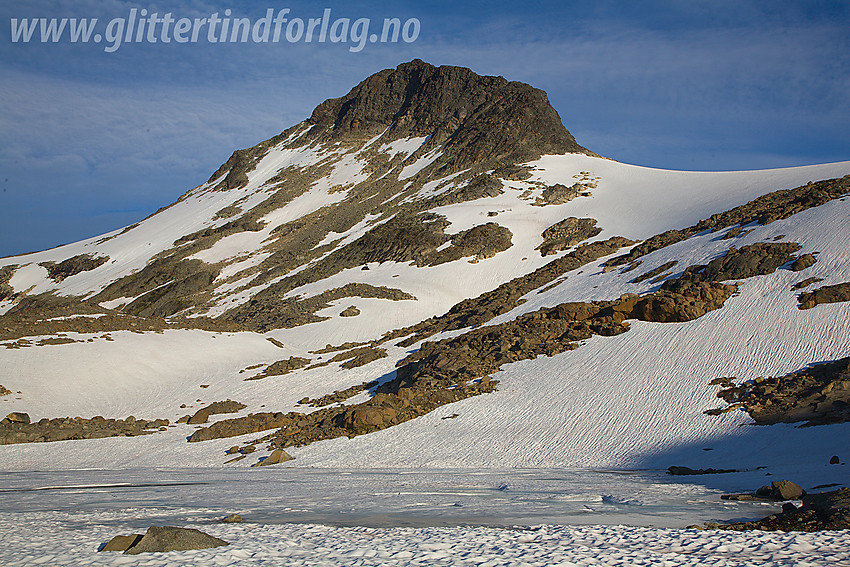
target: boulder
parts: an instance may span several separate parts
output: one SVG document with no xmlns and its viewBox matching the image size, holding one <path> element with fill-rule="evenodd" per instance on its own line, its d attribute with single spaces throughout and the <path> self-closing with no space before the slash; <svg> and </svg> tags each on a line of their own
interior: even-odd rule
<svg viewBox="0 0 850 567">
<path fill-rule="evenodd" d="M 27 413 L 21 412 L 12 412 L 7 415 L 5 419 L 11 423 L 30 424 L 31 422 L 30 417 Z"/>
<path fill-rule="evenodd" d="M 756 491 L 756 495 L 764 498 L 768 498 L 776 500 L 796 500 L 800 499 L 807 493 L 797 484 L 787 480 L 781 481 L 774 481 L 769 485 L 763 486 Z"/>
<path fill-rule="evenodd" d="M 118 535 L 114 537 L 102 547 L 98 550 L 99 552 L 118 551 L 124 552 L 138 543 L 143 538 L 143 534 L 133 534 L 131 535 Z"/>
<path fill-rule="evenodd" d="M 281 449 L 275 449 L 268 457 L 251 466 L 268 466 L 277 464 L 291 460 L 294 458 L 285 451 Z"/>
<path fill-rule="evenodd" d="M 225 517 L 220 520 L 220 523 L 241 523 L 243 520 L 241 516 L 237 514 L 233 513 Z"/>
<path fill-rule="evenodd" d="M 142 553 L 157 552 L 180 551 L 213 548 L 230 544 L 196 529 L 165 526 L 151 526 L 144 536 L 134 545 L 128 548 L 124 553 L 133 555 Z"/>
</svg>

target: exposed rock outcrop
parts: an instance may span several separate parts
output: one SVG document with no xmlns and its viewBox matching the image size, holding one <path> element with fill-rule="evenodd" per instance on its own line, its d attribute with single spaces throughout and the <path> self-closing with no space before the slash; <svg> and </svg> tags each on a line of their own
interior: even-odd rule
<svg viewBox="0 0 850 567">
<path fill-rule="evenodd" d="M 612 259 L 605 263 L 610 266 L 620 266 L 628 264 L 645 255 L 670 245 L 684 240 L 707 230 L 714 232 L 737 225 L 744 226 L 755 222 L 765 226 L 775 221 L 787 218 L 804 210 L 822 205 L 831 200 L 839 198 L 850 191 L 850 174 L 843 177 L 811 183 L 792 189 L 776 191 L 759 197 L 750 202 L 725 212 L 716 214 L 699 222 L 695 225 L 682 229 L 672 229 L 647 239 L 625 254 Z"/>
<path fill-rule="evenodd" d="M 821 287 L 809 292 L 800 294 L 798 300 L 799 302 L 798 309 L 809 309 L 821 304 L 836 303 L 850 301 L 850 282 L 845 282 L 839 284 Z"/>
<path fill-rule="evenodd" d="M 707 523 L 705 528 L 740 531 L 751 530 L 780 531 L 795 531 L 810 532 L 824 530 L 845 530 L 850 529 L 850 489 L 842 488 L 834 491 L 806 495 L 802 497 L 802 506 L 798 508 L 792 504 L 788 503 L 783 506 L 782 512 L 770 515 L 760 520 L 748 522 L 736 522 L 723 524 L 715 523 Z"/>
<path fill-rule="evenodd" d="M 817 261 L 814 255 L 810 254 L 803 254 L 792 263 L 790 267 L 791 271 L 801 271 L 806 269 L 814 265 Z"/>
<path fill-rule="evenodd" d="M 30 424 L 28 415 L 23 414 L 27 419 L 10 420 L 8 417 L 0 422 L 0 445 L 23 443 L 48 442 L 78 439 L 93 439 L 120 436 L 134 436 L 148 434 L 164 429 L 169 423 L 167 419 L 147 420 L 138 420 L 131 416 L 123 420 L 117 419 L 109 419 L 98 416 L 88 419 L 78 417 L 57 418 L 49 419 L 45 418 Z"/>
<path fill-rule="evenodd" d="M 716 395 L 731 405 L 724 408 L 705 411 L 709 415 L 718 415 L 737 408 L 744 409 L 758 425 L 805 422 L 809 426 L 850 421 L 850 356 L 836 361 L 814 365 L 794 373 L 778 377 L 759 377 L 752 381 L 735 385 L 734 378 L 715 379 L 712 383 L 724 386 Z"/>
<path fill-rule="evenodd" d="M 276 376 L 285 375 L 293 371 L 308 365 L 310 363 L 310 359 L 300 357 L 290 356 L 289 359 L 278 361 L 271 364 L 262 372 L 254 376 L 244 379 L 247 380 L 256 380 L 272 376 Z"/>
<path fill-rule="evenodd" d="M 67 259 L 58 263 L 52 262 L 46 262 L 39 264 L 46 269 L 50 278 L 57 282 L 60 282 L 67 278 L 83 272 L 92 270 L 100 266 L 110 259 L 106 256 L 96 256 L 92 254 L 82 254 Z"/>
<path fill-rule="evenodd" d="M 195 414 L 188 418 L 187 423 L 191 425 L 194 424 L 201 424 L 206 423 L 211 415 L 233 413 L 237 412 L 247 407 L 245 404 L 229 400 L 214 402 L 209 405 L 198 410 Z"/>
<path fill-rule="evenodd" d="M 595 236 L 602 232 L 602 228 L 596 226 L 596 220 L 591 218 L 581 218 L 569 217 L 549 227 L 542 233 L 543 243 L 535 249 L 540 250 L 541 256 L 546 256 L 569 248 L 587 239 Z"/>
</svg>

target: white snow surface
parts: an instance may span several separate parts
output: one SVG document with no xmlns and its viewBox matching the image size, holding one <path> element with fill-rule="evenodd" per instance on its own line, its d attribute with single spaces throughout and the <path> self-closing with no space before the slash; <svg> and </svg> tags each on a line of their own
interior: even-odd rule
<svg viewBox="0 0 850 567">
<path fill-rule="evenodd" d="M 799 430 L 791 426 L 748 427 L 749 418 L 740 411 L 710 418 L 701 412 L 719 405 L 709 381 L 722 375 L 743 378 L 781 374 L 850 354 L 850 304 L 838 303 L 800 312 L 790 286 L 807 276 L 822 277 L 821 286 L 849 280 L 850 201 L 838 199 L 728 242 L 716 234 L 699 235 L 644 257 L 642 266 L 633 273 L 601 272 L 601 261 L 584 267 L 544 293 L 530 292 L 525 303 L 492 323 L 509 320 L 524 312 L 564 302 L 614 298 L 625 292 L 641 293 L 654 288 L 652 283 L 629 284 L 634 276 L 676 258 L 674 273 L 722 254 L 728 246 L 775 239 L 801 243 L 803 252 L 819 252 L 817 264 L 800 274 L 784 270 L 745 281 L 723 308 L 685 324 L 632 323 L 630 331 L 617 337 L 594 337 L 575 351 L 507 365 L 493 377 L 501 382 L 496 392 L 442 407 L 426 416 L 374 434 L 326 441 L 292 451 L 299 466 L 554 467 L 668 467 L 674 458 L 696 467 L 780 466 L 789 455 L 787 439 L 799 441 L 797 458 L 818 461 L 847 452 L 848 424 Z M 242 380 L 261 370 L 239 371 L 296 355 L 322 361 L 309 351 L 331 344 L 375 339 L 385 332 L 447 311 L 453 304 L 534 270 L 554 258 L 536 252 L 543 229 L 568 216 L 596 218 L 604 230 L 598 239 L 617 234 L 637 239 L 687 225 L 771 191 L 850 173 L 850 162 L 776 170 L 740 172 L 679 172 L 650 169 L 579 155 L 541 157 L 530 182 L 506 182 L 503 195 L 435 209 L 451 221 L 450 234 L 493 220 L 512 230 L 512 248 L 474 264 L 468 259 L 426 268 L 388 262 L 348 270 L 290 292 L 308 297 L 353 281 L 397 288 L 416 296 L 415 302 L 345 297 L 321 312 L 328 321 L 268 333 L 285 345 L 282 350 L 258 334 L 168 330 L 163 334 L 114 332 L 109 342 L 96 335 L 68 334 L 79 343 L 0 350 L 1 384 L 18 394 L 0 398 L 3 411 L 27 411 L 32 417 L 93 416 L 177 419 L 205 404 L 230 397 L 249 405 L 241 414 L 259 411 L 306 411 L 296 401 L 376 379 L 391 379 L 396 362 L 413 350 L 387 345 L 389 357 L 349 371 L 334 365 L 253 381 Z M 179 236 L 195 230 L 235 197 L 248 195 L 297 153 L 312 160 L 333 159 L 346 176 L 357 176 L 363 165 L 342 150 L 306 148 L 295 150 L 272 149 L 249 177 L 249 187 L 232 194 L 199 190 L 126 233 L 94 246 L 96 239 L 29 256 L 1 260 L 24 265 L 11 280 L 15 289 L 52 287 L 66 292 L 99 289 L 111 275 L 125 272 Z M 165 433 L 136 438 L 0 447 L 3 469 L 147 466 L 219 466 L 232 440 L 187 445 L 183 440 L 193 429 L 183 424 Z M 271 228 L 343 197 L 342 180 L 326 180 L 267 216 L 266 230 L 237 237 L 258 239 L 252 243 L 223 240 L 206 252 L 208 262 L 250 251 Z M 107 254 L 112 260 L 100 268 L 48 285 L 38 261 L 59 260 L 87 249 Z M 559 206 L 532 207 L 533 196 L 543 189 L 532 181 L 572 184 L 584 173 L 601 178 L 592 194 Z M 259 289 L 237 292 L 234 286 L 221 286 L 217 310 L 246 300 Z M 334 237 L 346 243 L 367 229 L 369 219 Z M 338 313 L 351 304 L 362 310 L 358 317 L 340 318 Z M 120 446 L 126 453 L 119 463 L 104 447 Z"/>
<path fill-rule="evenodd" d="M 25 567 L 44 564 L 72 567 L 88 565 L 166 567 L 206 565 L 331 566 L 466 566 L 491 567 L 512 565 L 554 567 L 602 565 L 613 566 L 688 566 L 749 567 L 753 565 L 768 567 L 808 567 L 850 564 L 850 553 L 844 532 L 799 533 L 765 532 L 747 533 L 664 529 L 618 526 L 538 526 L 512 529 L 479 527 L 378 528 L 293 524 L 184 524 L 229 542 L 228 546 L 196 551 L 178 551 L 130 556 L 115 552 L 95 551 L 115 535 L 124 535 L 133 524 L 129 514 L 19 513 L 0 519 L 0 531 L 4 536 L 4 562 L 7 567 Z"/>
<path fill-rule="evenodd" d="M 850 355 L 850 303 L 836 303 L 800 312 L 790 286 L 809 276 L 823 277 L 822 286 L 850 280 L 850 200 L 842 199 L 754 230 L 743 238 L 721 241 L 721 233 L 699 235 L 646 256 L 635 272 L 601 271 L 602 259 L 568 275 L 555 287 L 529 293 L 524 304 L 488 323 L 496 324 L 542 307 L 649 291 L 661 284 L 630 284 L 633 277 L 675 259 L 674 273 L 723 254 L 728 246 L 778 240 L 801 243 L 801 253 L 819 252 L 817 264 L 798 274 L 785 269 L 744 281 L 724 307 L 691 322 L 670 324 L 631 322 L 631 331 L 615 337 L 594 337 L 572 352 L 507 365 L 492 377 L 500 382 L 497 391 L 444 406 L 425 416 L 373 434 L 287 449 L 296 459 L 272 472 L 246 468 L 267 450 L 223 468 L 226 450 L 261 434 L 188 444 L 194 426 L 178 425 L 146 436 L 0 446 L 4 484 L 0 520 L 3 565 L 560 565 L 850 565 L 850 547 L 845 533 L 736 533 L 679 529 L 688 508 L 714 511 L 704 519 L 765 516 L 718 500 L 719 491 L 749 491 L 773 479 L 791 478 L 810 490 L 822 484 L 850 485 L 847 467 L 827 464 L 831 455 L 850 456 L 850 423 L 799 429 L 793 425 L 753 426 L 742 411 L 709 418 L 702 411 L 719 405 L 711 378 L 773 376 Z M 76 343 L 0 350 L 0 382 L 14 393 L 0 398 L 0 414 L 23 410 L 33 417 L 95 416 L 177 419 L 209 403 L 230 398 L 249 405 L 233 417 L 260 411 L 310 411 L 296 401 L 373 380 L 392 379 L 396 363 L 415 349 L 386 345 L 389 357 L 346 371 L 335 365 L 252 381 L 243 381 L 264 368 L 246 368 L 299 355 L 322 362 L 311 350 L 348 341 L 361 341 L 444 312 L 461 299 L 472 297 L 552 261 L 536 251 L 543 229 L 568 216 L 595 218 L 604 230 L 596 239 L 619 235 L 637 239 L 688 225 L 772 191 L 850 173 L 850 162 L 774 170 L 738 172 L 674 172 L 640 167 L 579 155 L 541 157 L 530 181 L 505 181 L 503 195 L 435 209 L 449 219 L 451 234 L 491 221 L 511 229 L 513 247 L 476 264 L 467 259 L 427 268 L 389 262 L 345 271 L 290 293 L 308 297 L 353 281 L 398 288 L 416 296 L 415 302 L 344 297 L 319 313 L 330 320 L 266 334 L 170 330 L 160 333 L 65 334 Z M 347 187 L 366 178 L 364 162 L 338 148 L 284 148 L 282 143 L 262 159 L 242 190 L 211 192 L 215 179 L 135 227 L 44 252 L 0 260 L 0 265 L 19 264 L 10 283 L 17 292 L 95 293 L 119 277 L 137 270 L 181 236 L 226 222 L 214 213 L 237 202 L 246 210 L 266 198 L 262 184 L 282 167 L 334 162 L 332 173 L 267 217 L 264 230 L 229 236 L 195 256 L 207 262 L 229 262 L 223 277 L 235 275 L 266 257 L 259 249 L 274 227 L 346 198 Z M 432 480 L 448 469 L 509 470 L 506 497 L 497 501 L 476 483 L 436 494 L 372 480 L 366 493 L 331 487 L 311 492 L 306 474 L 367 474 L 375 468 L 416 469 Z M 518 482 L 520 468 L 551 470 L 556 486 L 564 470 L 665 468 L 673 464 L 746 470 L 681 484 L 636 488 L 608 479 L 604 492 L 579 475 L 580 494 Z M 164 524 L 198 528 L 232 543 L 218 549 L 137 556 L 95 552 L 110 537 Z M 176 503 L 164 487 L 134 499 L 122 487 L 125 477 L 139 483 L 182 475 L 191 470 L 215 487 L 216 474 L 265 481 L 262 503 L 247 490 L 218 507 L 221 491 L 209 489 L 192 505 L 181 487 Z M 601 178 L 591 195 L 557 206 L 531 206 L 546 184 L 578 182 L 584 173 Z M 38 264 L 86 253 L 108 255 L 108 263 L 56 284 Z M 378 500 L 387 506 L 349 525 L 307 516 L 321 509 L 357 511 Z M 478 515 L 466 522 L 410 521 L 464 506 L 472 493 Z M 267 516 L 235 525 L 213 523 L 247 499 Z M 219 286 L 214 315 L 256 293 L 231 284 Z M 531 507 L 540 510 L 535 526 L 494 522 Z M 367 231 L 371 218 L 325 240 L 341 246 Z M 438 157 L 438 148 L 403 168 L 400 179 L 412 177 Z M 380 151 L 413 154 L 422 139 L 386 143 Z M 659 503 L 679 509 L 676 521 L 660 519 L 670 511 L 646 511 Z M 569 503 L 577 507 L 565 517 L 553 517 L 552 509 Z M 337 316 L 349 304 L 362 310 L 355 318 Z M 433 194 L 439 184 L 432 181 L 422 191 Z M 103 486 L 69 488 L 99 480 Z"/>
</svg>

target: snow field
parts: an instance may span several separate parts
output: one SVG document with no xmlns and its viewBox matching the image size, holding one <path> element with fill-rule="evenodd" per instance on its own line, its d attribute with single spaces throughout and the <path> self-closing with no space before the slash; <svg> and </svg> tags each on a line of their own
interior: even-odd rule
<svg viewBox="0 0 850 567">
<path fill-rule="evenodd" d="M 115 535 L 145 531 L 126 515 L 44 512 L 21 512 L 0 517 L 0 531 L 4 536 L 3 563 L 8 567 L 29 567 L 33 565 L 170 567 L 203 565 L 334 566 L 469 566 L 486 567 L 509 566 L 668 566 L 772 567 L 844 565 L 850 563 L 850 549 L 844 532 L 796 533 L 758 532 L 746 533 L 609 526 L 570 527 L 545 525 L 511 529 L 476 527 L 381 528 L 288 524 L 184 524 L 228 541 L 230 545 L 213 549 L 128 556 L 115 552 L 96 552 L 97 548 Z"/>
</svg>

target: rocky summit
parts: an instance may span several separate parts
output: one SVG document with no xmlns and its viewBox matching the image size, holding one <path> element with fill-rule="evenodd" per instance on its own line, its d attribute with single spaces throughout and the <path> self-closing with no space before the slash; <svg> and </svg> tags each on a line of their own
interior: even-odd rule
<svg viewBox="0 0 850 567">
<path fill-rule="evenodd" d="M 634 467 L 668 469 L 675 475 L 732 474 L 781 462 L 788 442 L 799 448 L 801 462 L 846 452 L 839 442 L 849 431 L 847 378 L 850 253 L 846 247 L 850 162 L 765 171 L 679 172 L 640 167 L 601 157 L 578 143 L 542 91 L 526 84 L 416 60 L 371 75 L 342 96 L 320 102 L 310 116 L 268 140 L 233 152 L 209 178 L 143 220 L 116 231 L 47 251 L 0 259 L 0 404 L 0 453 L 9 467 L 110 467 L 127 455 L 132 466 L 529 467 Z M 146 548 L 130 535 L 114 545 Z"/>
</svg>

